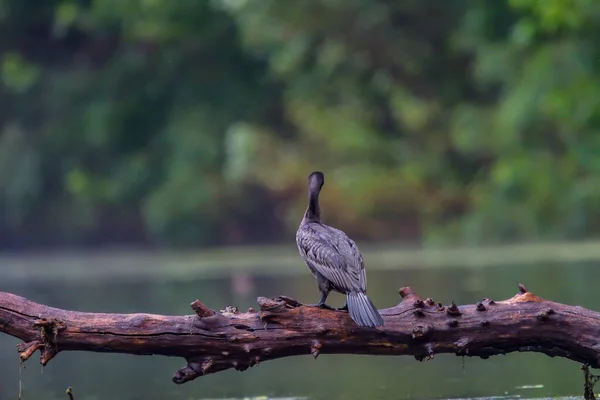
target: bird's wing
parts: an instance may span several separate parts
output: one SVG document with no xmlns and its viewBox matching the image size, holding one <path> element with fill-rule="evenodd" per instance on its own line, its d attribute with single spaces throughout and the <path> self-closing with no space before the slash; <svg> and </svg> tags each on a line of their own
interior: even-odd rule
<svg viewBox="0 0 600 400">
<path fill-rule="evenodd" d="M 357 246 L 353 240 L 346 236 L 345 237 L 348 246 L 350 250 L 353 255 L 352 258 L 356 260 L 355 267 L 358 271 L 359 283 L 361 290 L 366 292 L 366 287 L 367 283 L 366 272 L 362 256 Z"/>
<path fill-rule="evenodd" d="M 333 229 L 313 229 L 309 228 L 312 234 L 301 234 L 297 235 L 297 243 L 307 261 L 311 263 L 319 272 L 335 286 L 341 290 L 366 290 L 366 275 L 361 255 L 353 241 L 346 236 L 343 232 Z"/>
</svg>

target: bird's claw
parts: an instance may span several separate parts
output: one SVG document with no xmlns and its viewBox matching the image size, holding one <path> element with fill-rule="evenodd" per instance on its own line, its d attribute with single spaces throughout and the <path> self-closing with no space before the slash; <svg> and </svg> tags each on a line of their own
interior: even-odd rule
<svg viewBox="0 0 600 400">
<path fill-rule="evenodd" d="M 306 306 L 312 307 L 316 307 L 325 309 L 330 310 L 334 310 L 336 309 L 326 304 L 322 303 L 318 303 L 316 304 L 310 304 Z"/>
</svg>

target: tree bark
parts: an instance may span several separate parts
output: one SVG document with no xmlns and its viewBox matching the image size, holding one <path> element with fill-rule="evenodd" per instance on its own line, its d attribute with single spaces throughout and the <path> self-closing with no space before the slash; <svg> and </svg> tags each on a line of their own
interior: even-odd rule
<svg viewBox="0 0 600 400">
<path fill-rule="evenodd" d="M 289 356 L 311 354 L 316 358 L 321 354 L 413 355 L 419 361 L 431 359 L 435 354 L 453 353 L 459 356 L 477 356 L 482 358 L 517 351 L 530 351 L 568 358 L 594 368 L 600 367 L 600 313 L 577 306 L 566 305 L 541 299 L 519 284 L 519 293 L 504 302 L 485 299 L 475 304 L 462 306 L 437 304 L 430 298 L 423 300 L 409 288 L 400 288 L 401 302 L 393 307 L 380 310 L 386 325 L 376 329 L 358 327 L 346 312 L 328 310 L 304 305 L 284 295 L 273 299 L 261 297 L 257 300 L 261 309 L 241 313 L 233 306 L 215 313 L 197 300 L 190 304 L 196 315 L 170 316 L 146 314 L 111 314 L 70 311 L 45 306 L 12 294 L 0 292 L 0 331 L 24 340 L 17 347 L 21 360 L 26 361 L 37 350 L 41 351 L 40 363 L 45 366 L 60 351 L 75 350 L 184 357 L 188 364 L 173 375 L 173 382 L 180 384 L 204 375 L 230 369 L 244 370 L 261 362 Z"/>
</svg>

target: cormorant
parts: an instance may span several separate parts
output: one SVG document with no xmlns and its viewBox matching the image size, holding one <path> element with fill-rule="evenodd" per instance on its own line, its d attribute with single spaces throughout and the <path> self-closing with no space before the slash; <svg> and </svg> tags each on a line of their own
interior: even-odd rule
<svg viewBox="0 0 600 400">
<path fill-rule="evenodd" d="M 320 217 L 319 194 L 324 183 L 324 173 L 316 171 L 310 174 L 308 178 L 308 205 L 296 235 L 296 242 L 301 256 L 310 270 L 316 278 L 321 295 L 319 302 L 313 306 L 331 309 L 325 302 L 331 290 L 347 295 L 345 306 L 337 310 L 348 310 L 351 317 L 358 325 L 369 327 L 383 326 L 383 319 L 366 294 L 367 278 L 362 257 L 355 243 L 342 231 L 322 223 Z"/>
</svg>

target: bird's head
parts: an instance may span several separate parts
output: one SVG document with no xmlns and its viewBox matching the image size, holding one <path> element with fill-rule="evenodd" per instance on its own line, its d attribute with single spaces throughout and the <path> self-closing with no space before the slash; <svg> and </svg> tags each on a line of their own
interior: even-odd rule
<svg viewBox="0 0 600 400">
<path fill-rule="evenodd" d="M 319 192 L 321 189 L 324 183 L 324 175 L 322 172 L 316 171 L 314 172 L 313 172 L 309 175 L 308 180 L 309 191 L 314 193 L 315 192 Z"/>
</svg>

